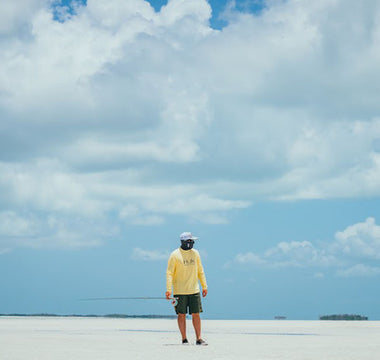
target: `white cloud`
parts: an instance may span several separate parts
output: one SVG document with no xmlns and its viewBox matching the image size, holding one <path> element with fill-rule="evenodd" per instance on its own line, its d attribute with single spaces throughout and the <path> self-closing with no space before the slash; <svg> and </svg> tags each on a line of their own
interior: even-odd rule
<svg viewBox="0 0 380 360">
<path fill-rule="evenodd" d="M 275 247 L 267 249 L 264 253 L 260 255 L 250 252 L 237 254 L 233 261 L 243 264 L 262 265 L 269 267 L 298 267 L 321 266 L 328 266 L 334 263 L 336 260 L 332 255 L 326 254 L 324 250 L 316 248 L 311 242 L 305 241 L 301 242 L 293 241 L 291 242 L 280 242 Z"/>
<path fill-rule="evenodd" d="M 18 164 L 14 165 L 7 163 L 0 163 L 0 170 L 3 175 L 0 181 L 0 187 L 3 190 L 5 199 L 13 205 L 20 206 L 26 205 L 37 211 L 49 211 L 60 212 L 68 214 L 80 214 L 96 216 L 105 211 L 107 206 L 107 202 L 95 199 L 94 197 L 89 196 L 89 191 L 86 187 L 90 179 L 82 174 L 74 174 L 61 167 L 60 163 L 44 159 L 26 164 Z"/>
<path fill-rule="evenodd" d="M 129 143 L 127 138 L 123 141 L 119 139 L 113 139 L 100 141 L 93 139 L 79 139 L 77 143 L 68 148 L 63 155 L 75 164 L 91 164 L 102 163 L 107 164 L 129 162 L 144 161 L 149 160 L 161 162 L 187 162 L 192 161 L 197 157 L 198 147 L 191 143 L 184 147 L 180 141 L 167 144 L 161 144 L 154 142 L 148 141 L 144 143 Z"/>
<path fill-rule="evenodd" d="M 248 207 L 250 203 L 246 201 L 239 201 L 225 200 L 211 197 L 206 194 L 197 194 L 196 189 L 192 187 L 188 187 L 173 188 L 171 190 L 172 194 L 171 196 L 166 192 L 162 194 L 162 202 L 155 201 L 151 202 L 147 201 L 147 208 L 152 210 L 175 214 L 201 213 L 206 212 L 206 214 L 210 211 L 224 211 L 234 209 L 239 209 Z M 176 193 L 181 196 L 175 197 Z"/>
<path fill-rule="evenodd" d="M 266 259 L 270 260 L 276 266 L 312 266 L 316 265 L 321 266 L 327 266 L 334 262 L 335 258 L 327 254 L 321 249 L 316 248 L 311 242 L 307 241 L 299 242 L 295 241 L 289 242 L 281 242 L 275 247 L 267 250 L 264 255 Z"/>
<path fill-rule="evenodd" d="M 30 25 L 30 20 L 38 9 L 43 5 L 47 4 L 48 0 L 2 0 L 0 4 L 0 35 L 8 35 L 21 30 L 26 26 Z"/>
<path fill-rule="evenodd" d="M 341 277 L 369 277 L 376 276 L 380 275 L 380 267 L 367 266 L 367 265 L 362 264 L 358 264 L 349 268 L 340 270 L 337 271 L 337 275 Z"/>
<path fill-rule="evenodd" d="M 83 247 L 89 247 L 98 246 L 108 239 L 118 235 L 119 229 L 111 224 L 107 224 L 103 221 L 90 220 L 83 217 L 73 217 L 65 215 L 58 216 L 45 213 L 34 213 L 33 215 L 26 213 L 18 213 L 14 211 L 0 212 L 0 249 L 6 252 L 18 247 L 39 248 L 45 247 L 50 248 L 73 249 Z"/>
<path fill-rule="evenodd" d="M 368 262 L 379 259 L 380 226 L 376 225 L 375 219 L 371 217 L 364 222 L 348 226 L 344 231 L 338 231 L 335 235 L 335 239 L 330 243 L 322 243 L 315 245 L 308 241 L 299 242 L 295 241 L 278 243 L 275 247 L 270 248 L 259 254 L 253 252 L 239 253 L 233 258 L 233 263 L 267 267 L 267 268 L 290 267 L 311 267 L 334 268 L 338 276 L 346 277 L 355 276 L 372 276 L 380 274 L 380 268 L 360 263 L 357 261 Z M 316 272 L 314 277 L 319 278 L 324 277 L 324 273 Z M 232 262 L 228 262 L 225 267 L 230 267 Z"/>
<path fill-rule="evenodd" d="M 190 2 L 186 0 L 169 0 L 167 5 L 163 6 L 161 10 L 159 20 L 162 25 L 167 26 L 171 26 L 175 24 L 179 25 L 182 31 L 185 31 L 185 28 L 188 28 L 186 32 L 190 35 L 191 33 L 189 27 L 194 31 L 194 27 L 198 32 L 207 34 L 211 31 L 208 23 L 211 16 L 211 8 L 207 1 L 199 0 L 195 0 Z"/>
<path fill-rule="evenodd" d="M 266 260 L 262 259 L 260 256 L 255 254 L 251 252 L 246 252 L 248 253 L 240 253 L 235 256 L 235 260 L 237 263 L 246 264 L 260 265 L 267 264 Z"/>
<path fill-rule="evenodd" d="M 18 214 L 13 211 L 5 211 L 0 213 L 0 236 L 17 237 L 22 236 L 33 235 L 35 232 L 35 225 L 32 220 L 24 217 L 19 216 Z"/>
<path fill-rule="evenodd" d="M 347 5 L 344 0 L 323 0 L 311 3 L 307 0 L 270 1 L 260 15 L 241 13 L 232 7 L 225 15 L 230 23 L 220 31 L 209 28 L 211 9 L 207 0 L 171 0 L 158 13 L 144 0 L 89 0 L 72 15 L 61 9 L 63 23 L 54 20 L 50 1 L 6 1 L 0 4 L 0 96 L 2 141 L 0 145 L 0 196 L 4 211 L 17 211 L 21 205 L 38 218 L 38 212 L 49 212 L 70 222 L 77 216 L 103 221 L 109 227 L 110 214 L 121 214 L 111 225 L 163 223 L 168 215 L 182 215 L 193 221 L 220 224 L 228 222 L 230 211 L 247 208 L 255 200 L 298 200 L 316 198 L 375 196 L 380 195 L 380 128 L 378 95 L 380 80 L 377 69 L 380 58 L 380 4 L 375 0 Z M 262 260 L 288 256 L 285 262 L 298 263 L 297 253 L 316 262 L 330 261 L 313 246 L 295 244 L 287 255 L 282 248 L 276 248 Z M 137 210 L 125 217 L 127 206 Z"/>
<path fill-rule="evenodd" d="M 335 234 L 335 241 L 332 246 L 333 251 L 337 253 L 343 253 L 345 256 L 357 258 L 363 258 L 379 260 L 380 258 L 380 226 L 376 225 L 374 217 L 370 217 L 364 222 L 355 224 L 348 227 L 346 229 Z"/>
<path fill-rule="evenodd" d="M 170 254 L 168 252 L 157 250 L 146 250 L 139 248 L 134 248 L 132 254 L 131 253 L 131 258 L 136 260 L 153 261 L 157 261 L 166 260 L 168 259 Z"/>
</svg>

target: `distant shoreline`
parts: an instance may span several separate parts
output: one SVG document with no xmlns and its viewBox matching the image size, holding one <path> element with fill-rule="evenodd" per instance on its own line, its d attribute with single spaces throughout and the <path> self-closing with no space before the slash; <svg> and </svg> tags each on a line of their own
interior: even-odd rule
<svg viewBox="0 0 380 360">
<path fill-rule="evenodd" d="M 8 313 L 10 314 L 1 313 L 0 317 L 35 317 L 58 318 L 96 318 L 131 319 L 177 319 L 177 315 L 160 315 L 156 314 L 140 315 L 116 314 L 106 314 L 102 315 L 88 314 L 64 314 L 42 313 L 24 314 L 26 313 Z M 225 319 L 221 318 L 215 319 L 207 319 L 210 320 L 214 320 L 229 321 L 227 320 L 238 321 L 244 320 L 251 321 L 296 321 L 327 321 L 325 320 L 334 321 L 370 321 L 368 317 L 357 315 L 326 315 L 322 316 L 319 316 L 319 319 L 250 319 Z M 379 321 L 375 319 L 371 321 Z"/>
<path fill-rule="evenodd" d="M 356 314 L 333 314 L 331 315 L 323 315 L 318 318 L 321 320 L 343 321 L 367 321 L 369 317 Z"/>
<path fill-rule="evenodd" d="M 72 317 L 103 318 L 136 318 L 159 319 L 175 319 L 178 317 L 175 315 L 137 315 L 117 314 L 112 314 L 100 315 L 88 314 L 84 315 L 78 314 L 63 314 L 65 315 L 58 314 L 40 313 L 32 314 L 13 313 L 9 314 L 0 314 L 0 317 Z"/>
</svg>

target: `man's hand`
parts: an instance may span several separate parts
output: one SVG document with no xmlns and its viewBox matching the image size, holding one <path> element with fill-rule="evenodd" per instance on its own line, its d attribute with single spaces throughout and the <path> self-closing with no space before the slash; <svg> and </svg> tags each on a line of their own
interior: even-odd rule
<svg viewBox="0 0 380 360">
<path fill-rule="evenodd" d="M 165 296 L 167 297 L 165 298 L 169 300 L 171 297 L 171 292 L 170 291 L 166 291 Z"/>
<path fill-rule="evenodd" d="M 208 290 L 206 289 L 205 288 L 202 292 L 202 296 L 204 297 L 207 296 Z"/>
</svg>

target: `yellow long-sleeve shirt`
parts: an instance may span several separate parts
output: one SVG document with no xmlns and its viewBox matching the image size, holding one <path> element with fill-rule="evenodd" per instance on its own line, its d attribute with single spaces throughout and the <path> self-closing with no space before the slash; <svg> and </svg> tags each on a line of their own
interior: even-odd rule
<svg viewBox="0 0 380 360">
<path fill-rule="evenodd" d="M 207 289 L 206 279 L 198 250 L 193 249 L 189 250 L 185 250 L 178 248 L 172 252 L 169 258 L 166 275 L 167 285 L 167 291 L 171 292 L 173 286 L 173 294 L 178 295 L 192 294 L 200 292 L 198 280 L 200 281 L 203 290 Z"/>
</svg>

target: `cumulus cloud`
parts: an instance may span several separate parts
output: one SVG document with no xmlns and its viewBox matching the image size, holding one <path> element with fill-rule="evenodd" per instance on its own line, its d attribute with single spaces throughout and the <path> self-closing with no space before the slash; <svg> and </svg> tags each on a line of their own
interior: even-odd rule
<svg viewBox="0 0 380 360">
<path fill-rule="evenodd" d="M 358 264 L 349 268 L 341 270 L 338 270 L 337 274 L 341 277 L 370 277 L 380 275 L 380 267 L 367 266 L 367 265 L 362 264 Z"/>
<path fill-rule="evenodd" d="M 255 254 L 251 252 L 246 252 L 248 253 L 240 253 L 236 255 L 235 260 L 237 263 L 244 264 L 248 263 L 249 264 L 258 265 L 262 265 L 267 263 L 265 259 L 261 258 L 260 256 Z"/>
<path fill-rule="evenodd" d="M 106 227 L 104 221 L 96 221 L 83 217 L 77 217 L 74 219 L 61 216 L 52 215 L 48 213 L 33 214 L 27 213 L 20 214 L 13 211 L 4 211 L 0 213 L 0 250 L 4 253 L 8 252 L 15 248 L 21 247 L 36 248 L 50 248 L 73 249 L 83 247 L 89 247 L 98 246 L 114 236 L 118 235 L 119 231 L 118 227 Z"/>
<path fill-rule="evenodd" d="M 378 260 L 380 259 L 380 226 L 376 224 L 374 217 L 366 218 L 366 221 L 362 223 L 358 223 L 348 227 L 343 231 L 337 232 L 335 235 L 335 241 L 332 246 L 333 251 L 343 253 L 346 257 L 363 258 Z"/>
<path fill-rule="evenodd" d="M 134 248 L 132 254 L 131 253 L 131 258 L 135 260 L 154 261 L 167 260 L 169 256 L 169 253 L 167 252 L 156 250 L 144 250 L 140 248 Z"/>
<path fill-rule="evenodd" d="M 376 225 L 375 219 L 371 217 L 364 222 L 348 226 L 345 230 L 336 232 L 333 242 L 327 243 L 321 243 L 315 246 L 312 242 L 306 241 L 279 242 L 275 247 L 270 248 L 259 254 L 253 252 L 239 253 L 234 258 L 233 263 L 244 265 L 260 266 L 268 268 L 291 267 L 295 267 L 332 268 L 336 269 L 336 275 L 341 277 L 362 276 L 374 276 L 380 274 L 380 268 L 375 266 L 355 262 L 364 261 L 368 263 L 379 258 L 380 226 Z M 323 272 L 315 272 L 315 278 L 324 278 Z"/>
<path fill-rule="evenodd" d="M 378 93 L 380 80 L 377 70 L 380 56 L 380 6 L 377 0 L 368 0 L 365 5 L 338 0 L 322 0 L 311 4 L 309 0 L 269 1 L 261 14 L 252 14 L 230 7 L 224 15 L 228 24 L 221 30 L 212 29 L 209 23 L 212 9 L 206 0 L 171 0 L 157 12 L 144 0 L 88 0 L 86 5 L 76 2 L 75 11 L 69 11 L 56 2 L 39 0 L 17 2 L 6 0 L 0 4 L 0 111 L 1 118 L 0 167 L 1 211 L 12 211 L 21 218 L 21 205 L 38 218 L 43 211 L 62 219 L 70 227 L 77 216 L 102 223 L 108 228 L 134 224 L 155 225 L 165 222 L 166 216 L 179 215 L 192 220 L 215 224 L 227 223 L 230 210 L 247 208 L 255 200 L 293 200 L 380 195 L 380 129 Z M 308 244 L 293 244 L 291 253 L 306 252 L 312 261 L 323 261 L 325 255 Z M 275 248 L 268 258 L 285 254 L 285 248 Z"/>
<path fill-rule="evenodd" d="M 29 235 L 33 234 L 35 231 L 33 222 L 30 220 L 20 216 L 16 213 L 12 211 L 4 211 L 0 213 L 0 236 L 6 236 L 15 237 Z"/>
<path fill-rule="evenodd" d="M 270 267 L 297 267 L 320 266 L 327 266 L 333 264 L 336 260 L 334 256 L 328 254 L 322 249 L 318 249 L 310 241 L 303 241 L 301 242 L 293 241 L 291 242 L 280 242 L 275 247 L 267 249 L 264 254 L 260 255 L 251 252 L 238 254 L 235 258 L 235 262 L 242 264 L 264 265 Z"/>
<path fill-rule="evenodd" d="M 31 22 L 31 20 L 36 12 L 37 12 L 42 5 L 48 4 L 48 0 L 20 0 L 16 1 L 10 0 L 2 0 L 0 4 L 0 35 L 9 35 L 14 33 L 18 33 L 24 30 Z"/>
</svg>

